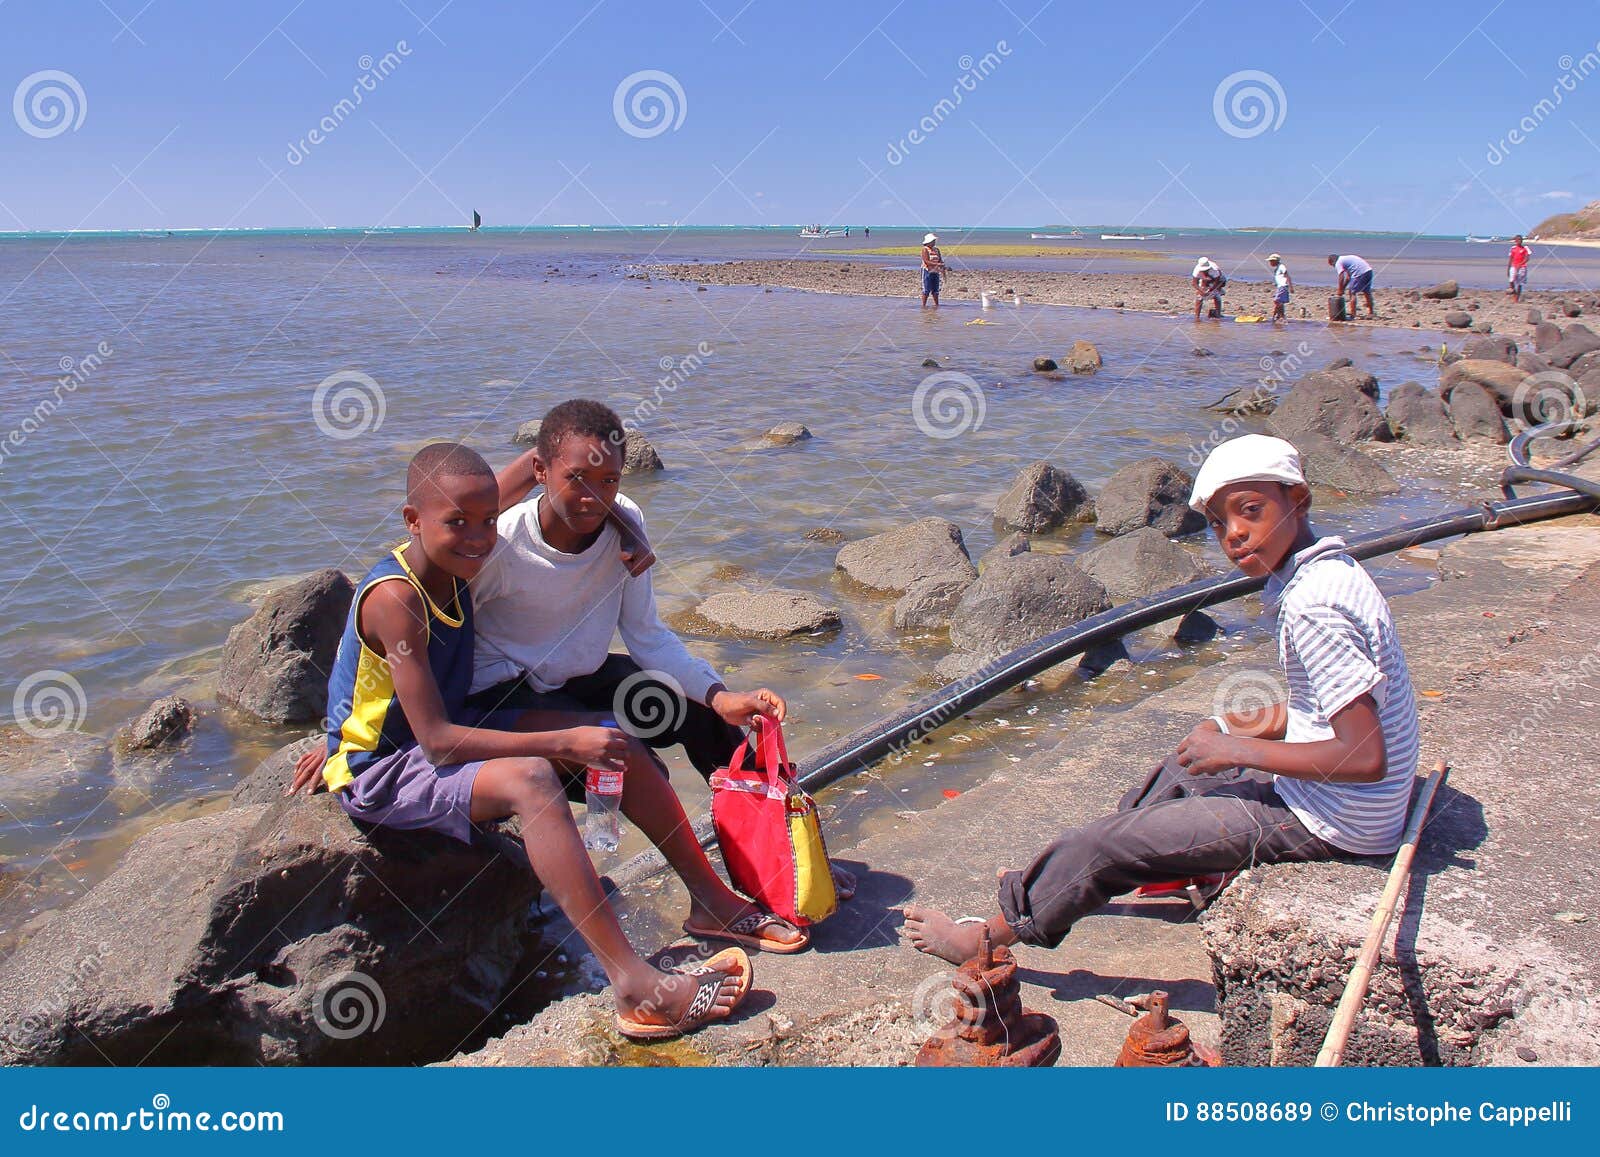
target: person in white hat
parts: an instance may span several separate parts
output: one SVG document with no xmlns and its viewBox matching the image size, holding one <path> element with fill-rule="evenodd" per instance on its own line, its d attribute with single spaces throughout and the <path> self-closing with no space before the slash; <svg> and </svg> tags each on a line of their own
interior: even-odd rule
<svg viewBox="0 0 1600 1157">
<path fill-rule="evenodd" d="M 1271 319 L 1276 322 L 1286 320 L 1286 311 L 1293 289 L 1293 283 L 1286 266 L 1280 254 L 1274 253 L 1267 258 L 1267 263 L 1272 271 L 1274 287 Z"/>
<path fill-rule="evenodd" d="M 1222 297 L 1226 283 L 1226 278 L 1219 267 L 1208 257 L 1202 257 L 1197 262 L 1190 277 L 1195 291 L 1194 318 L 1199 321 L 1204 303 L 1209 300 L 1213 303 L 1210 312 L 1210 316 L 1220 318 L 1222 311 Z"/>
<path fill-rule="evenodd" d="M 935 909 L 906 906 L 905 933 L 915 948 L 956 964 L 977 955 L 985 929 L 993 944 L 1059 945 L 1077 920 L 1122 894 L 1150 884 L 1177 882 L 1217 887 L 1232 873 L 1264 863 L 1324 860 L 1343 854 L 1388 855 L 1401 840 L 1419 751 L 1418 717 L 1410 676 L 1385 599 L 1339 538 L 1318 538 L 1309 521 L 1310 496 L 1295 447 L 1280 439 L 1250 434 L 1221 444 L 1208 456 L 1194 483 L 1190 506 L 1203 513 L 1224 553 L 1246 574 L 1267 580 L 1264 601 L 1274 611 L 1286 693 L 1282 701 L 1263 705 L 1260 688 L 1280 682 L 1272 675 L 1226 680 L 1215 701 L 1218 713 L 1196 725 L 1164 763 L 1124 795 L 1115 813 L 1065 832 L 1025 869 L 1001 874 L 994 914 L 957 920 Z"/>
<path fill-rule="evenodd" d="M 942 276 L 947 270 L 937 244 L 937 235 L 929 231 L 925 236 L 921 253 L 922 286 L 921 305 L 926 309 L 931 296 L 934 308 L 938 307 Z"/>
</svg>

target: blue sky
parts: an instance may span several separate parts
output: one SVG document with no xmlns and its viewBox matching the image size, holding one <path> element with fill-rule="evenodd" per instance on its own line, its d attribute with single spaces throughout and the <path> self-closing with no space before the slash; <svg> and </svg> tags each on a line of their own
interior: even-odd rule
<svg viewBox="0 0 1600 1157">
<path fill-rule="evenodd" d="M 435 0 L 202 4 L 165 0 L 9 0 L 0 7 L 0 96 L 13 95 L 12 115 L 0 119 L 0 229 L 457 223 L 476 206 L 491 224 L 617 223 L 1083 224 L 1289 225 L 1504 234 L 1600 196 L 1600 69 L 1600 6 L 1460 1 L 1447 7 L 1336 0 L 1085 5 L 1027 0 L 792 5 L 769 0 L 634 4 L 611 0 L 545 5 Z M 625 77 L 665 72 L 673 122 L 620 125 L 613 101 Z M 1269 123 L 1230 113 L 1227 96 L 1242 85 L 1266 94 Z M 54 85 L 73 107 L 69 126 L 32 106 L 29 96 Z M 319 143 L 307 137 L 326 118 L 333 127 Z M 1225 78 L 1246 74 L 1214 101 Z"/>
</svg>

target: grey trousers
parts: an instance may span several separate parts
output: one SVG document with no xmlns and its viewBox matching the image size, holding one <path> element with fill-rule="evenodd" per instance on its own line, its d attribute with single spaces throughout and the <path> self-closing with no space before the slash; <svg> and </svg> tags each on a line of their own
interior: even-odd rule
<svg viewBox="0 0 1600 1157">
<path fill-rule="evenodd" d="M 1025 870 L 1008 872 L 1001 880 L 998 899 L 1003 917 L 1025 943 L 1052 948 L 1061 943 L 1076 920 L 1140 885 L 1245 869 L 1257 864 L 1331 859 L 1339 850 L 1308 831 L 1277 794 L 1272 776 L 1240 767 L 1212 776 L 1191 776 L 1171 758 L 1122 798 L 1115 813 L 1064 833 Z"/>
</svg>

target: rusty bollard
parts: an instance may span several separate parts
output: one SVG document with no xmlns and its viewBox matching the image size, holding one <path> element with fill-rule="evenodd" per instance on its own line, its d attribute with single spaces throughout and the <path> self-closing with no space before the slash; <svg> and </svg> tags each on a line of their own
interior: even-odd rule
<svg viewBox="0 0 1600 1157">
<path fill-rule="evenodd" d="M 1192 1041 L 1187 1026 L 1180 1021 L 1170 1017 L 1168 1012 L 1169 994 L 1164 991 L 1157 991 L 1127 1002 L 1148 1011 L 1133 1022 L 1115 1063 L 1116 1067 L 1203 1067 L 1220 1065 L 1220 1058 L 1213 1051 Z"/>
<path fill-rule="evenodd" d="M 1006 947 L 993 948 L 986 929 L 979 954 L 960 966 L 951 982 L 957 998 L 955 1018 L 920 1047 L 915 1064 L 925 1067 L 991 1067 L 995 1066 L 1044 1067 L 1054 1065 L 1061 1053 L 1058 1024 L 1050 1016 L 1023 1008 L 1015 960 Z"/>
</svg>

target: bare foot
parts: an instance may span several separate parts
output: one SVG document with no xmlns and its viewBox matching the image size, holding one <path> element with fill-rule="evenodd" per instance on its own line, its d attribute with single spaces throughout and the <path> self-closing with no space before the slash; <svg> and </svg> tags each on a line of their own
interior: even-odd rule
<svg viewBox="0 0 1600 1157">
<path fill-rule="evenodd" d="M 908 905 L 904 910 L 904 928 L 908 939 L 917 950 L 958 965 L 977 955 L 981 947 L 981 936 L 984 924 L 979 922 L 959 923 L 943 913 L 933 909 Z"/>
<path fill-rule="evenodd" d="M 705 976 L 691 976 L 645 968 L 641 975 L 617 987 L 616 1003 L 619 1014 L 628 1019 L 642 1024 L 659 1025 L 677 1025 L 688 1011 Z M 705 1017 L 706 1021 L 727 1019 L 739 1001 L 741 978 L 728 972 L 720 987 L 711 1010 Z"/>
<path fill-rule="evenodd" d="M 841 902 L 847 902 L 855 896 L 857 890 L 858 882 L 855 876 L 835 862 L 829 862 L 837 898 Z"/>
</svg>

